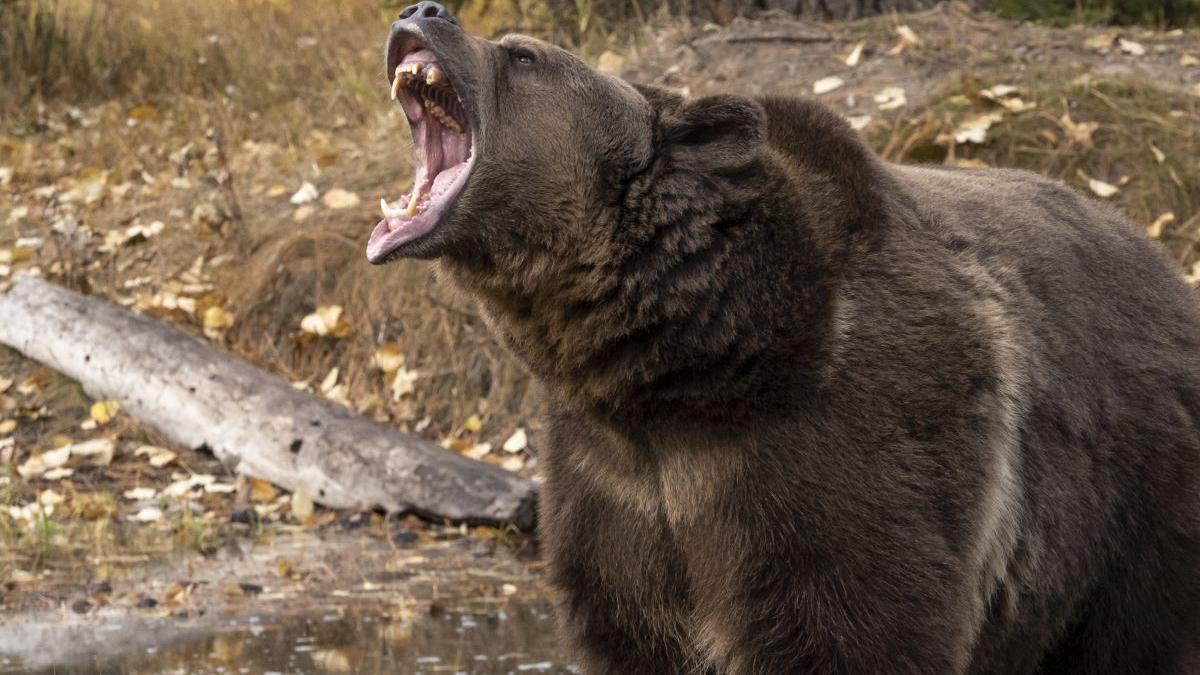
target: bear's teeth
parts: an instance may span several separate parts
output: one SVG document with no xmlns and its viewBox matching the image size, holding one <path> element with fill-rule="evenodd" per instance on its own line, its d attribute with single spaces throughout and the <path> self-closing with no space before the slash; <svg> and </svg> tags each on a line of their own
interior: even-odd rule
<svg viewBox="0 0 1200 675">
<path fill-rule="evenodd" d="M 401 210 L 400 214 L 405 217 L 411 218 L 417 213 L 417 205 L 420 200 L 419 192 L 415 192 L 413 196 L 411 197 L 407 206 Z"/>
<path fill-rule="evenodd" d="M 381 198 L 380 203 L 381 209 L 384 217 L 389 219 L 400 216 L 404 214 L 404 208 L 395 208 L 388 204 L 385 199 Z"/>
<path fill-rule="evenodd" d="M 399 68 L 397 68 L 397 73 L 393 80 L 391 91 L 391 100 L 395 101 L 398 97 L 400 89 L 404 87 L 404 80 L 399 73 Z"/>
<path fill-rule="evenodd" d="M 462 128 L 440 105 L 428 98 L 423 99 L 426 108 L 443 126 L 452 130 L 458 133 L 462 133 Z"/>
<path fill-rule="evenodd" d="M 444 81 L 444 73 L 436 64 L 432 65 L 426 70 L 425 79 L 425 84 L 432 86 Z"/>
</svg>

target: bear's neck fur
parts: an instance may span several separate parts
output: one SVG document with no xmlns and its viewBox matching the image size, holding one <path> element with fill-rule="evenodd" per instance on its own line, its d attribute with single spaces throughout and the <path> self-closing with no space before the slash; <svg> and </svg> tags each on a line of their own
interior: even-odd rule
<svg viewBox="0 0 1200 675">
<path fill-rule="evenodd" d="M 739 146 L 739 138 L 690 138 L 685 145 L 672 140 L 671 124 L 686 102 L 660 89 L 639 88 L 657 110 L 654 154 L 616 189 L 609 208 L 600 209 L 577 227 L 586 237 L 565 238 L 560 246 L 522 247 L 522 255 L 478 255 L 442 259 L 453 280 L 476 297 L 490 326 L 547 387 L 554 405 L 569 405 L 612 420 L 642 424 L 661 416 L 725 423 L 737 420 L 750 401 L 756 410 L 793 405 L 796 393 L 819 386 L 827 356 L 836 293 L 848 254 L 869 247 L 884 225 L 880 186 L 890 183 L 881 164 L 840 117 L 818 104 L 790 99 L 735 99 L 762 112 L 758 138 Z M 721 150 L 703 147 L 710 142 L 725 142 Z"/>
</svg>

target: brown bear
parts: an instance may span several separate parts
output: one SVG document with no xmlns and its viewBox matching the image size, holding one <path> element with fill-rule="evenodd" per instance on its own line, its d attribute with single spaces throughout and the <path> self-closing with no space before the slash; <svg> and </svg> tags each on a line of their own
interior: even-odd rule
<svg viewBox="0 0 1200 675">
<path fill-rule="evenodd" d="M 476 298 L 493 331 L 546 387 L 548 428 L 540 522 L 566 638 L 586 673 L 1197 673 L 1200 636 L 1200 317 L 1195 296 L 1157 247 L 1114 211 L 1050 180 L 1024 172 L 896 166 L 875 157 L 838 115 L 813 102 L 793 98 L 722 95 L 692 99 L 597 72 L 563 49 L 520 35 L 493 42 L 467 35 L 443 6 L 425 1 L 402 12 L 386 47 L 387 75 L 411 125 L 418 166 L 412 194 L 388 204 L 366 247 L 373 264 L 404 257 L 438 258 L 446 276 Z"/>
</svg>

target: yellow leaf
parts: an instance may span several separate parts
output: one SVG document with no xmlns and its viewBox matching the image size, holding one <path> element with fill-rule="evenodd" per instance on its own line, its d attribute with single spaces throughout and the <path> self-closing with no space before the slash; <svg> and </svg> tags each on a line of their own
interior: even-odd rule
<svg viewBox="0 0 1200 675">
<path fill-rule="evenodd" d="M 1160 237 L 1166 225 L 1170 224 L 1176 220 L 1176 215 L 1172 212 L 1165 212 L 1156 219 L 1146 230 L 1148 236 L 1156 239 Z"/>
<path fill-rule="evenodd" d="M 154 106 L 146 105 L 140 105 L 131 109 L 128 114 L 128 118 L 139 121 L 152 121 L 156 119 L 158 114 L 157 110 Z"/>
<path fill-rule="evenodd" d="M 251 499 L 256 502 L 263 503 L 268 503 L 275 500 L 277 493 L 275 487 L 269 482 L 262 479 L 251 477 L 249 480 L 251 487 Z"/>
<path fill-rule="evenodd" d="M 91 417 L 98 425 L 102 425 L 106 424 L 114 418 L 118 412 L 120 407 L 119 402 L 112 400 L 96 401 L 91 407 L 90 412 Z"/>
<path fill-rule="evenodd" d="M 17 420 L 9 419 L 0 422 L 0 435 L 6 435 L 12 433 L 16 429 L 17 425 Z"/>
<path fill-rule="evenodd" d="M 844 59 L 842 59 L 846 66 L 853 68 L 860 63 L 865 45 L 865 42 L 859 42 Z"/>
<path fill-rule="evenodd" d="M 203 314 L 203 326 L 206 332 L 211 331 L 219 331 L 228 328 L 233 325 L 234 318 L 233 315 L 225 311 L 222 307 L 214 305 L 206 309 Z"/>
<path fill-rule="evenodd" d="M 398 343 L 392 342 L 388 342 L 379 346 L 374 355 L 372 361 L 372 365 L 376 368 L 386 373 L 391 373 L 395 372 L 405 365 L 405 360 Z"/>
<path fill-rule="evenodd" d="M 1166 159 L 1165 153 L 1160 149 L 1159 149 L 1153 142 L 1149 143 L 1149 148 L 1155 158 L 1156 162 L 1160 165 L 1164 163 Z"/>
<path fill-rule="evenodd" d="M 314 507 L 312 499 L 304 485 L 300 485 L 293 494 L 291 500 L 291 512 L 295 519 L 301 522 L 305 521 L 313 515 L 314 511 Z"/>
<path fill-rule="evenodd" d="M 301 320 L 300 327 L 303 332 L 321 337 L 327 336 L 338 337 L 343 337 L 349 332 L 349 326 L 345 321 L 343 315 L 343 308 L 339 305 L 320 306 L 312 313 L 306 316 Z"/>
<path fill-rule="evenodd" d="M 502 447 L 506 452 L 515 453 L 525 449 L 528 443 L 527 438 L 527 434 L 523 428 L 518 428 L 505 442 Z"/>
<path fill-rule="evenodd" d="M 471 415 L 463 424 L 464 431 L 471 433 L 478 432 L 482 427 L 482 419 L 477 415 Z"/>
<path fill-rule="evenodd" d="M 405 396 L 412 394 L 415 390 L 415 382 L 419 376 L 417 371 L 411 370 L 402 367 L 396 371 L 392 385 L 393 400 L 398 401 Z"/>
</svg>

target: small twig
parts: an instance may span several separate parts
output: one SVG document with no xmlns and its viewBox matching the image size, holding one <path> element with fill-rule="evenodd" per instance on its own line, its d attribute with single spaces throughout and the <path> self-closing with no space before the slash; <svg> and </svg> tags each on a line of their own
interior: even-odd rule
<svg viewBox="0 0 1200 675">
<path fill-rule="evenodd" d="M 214 129 L 209 129 L 206 135 L 216 148 L 218 161 L 220 162 L 222 174 L 218 183 L 226 199 L 228 207 L 230 219 L 241 225 L 243 221 L 242 211 L 233 184 L 233 176 L 225 149 L 224 136 L 221 131 Z"/>
</svg>

